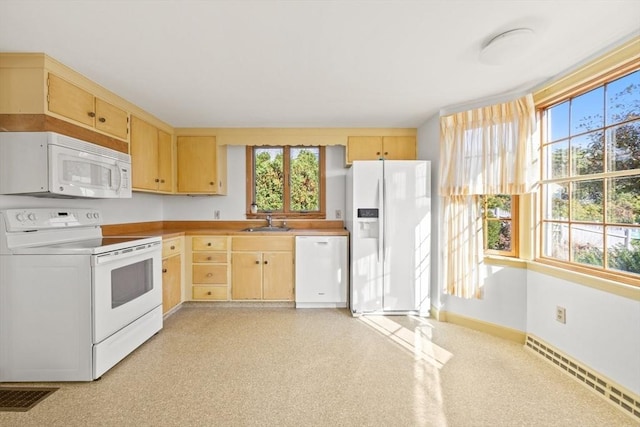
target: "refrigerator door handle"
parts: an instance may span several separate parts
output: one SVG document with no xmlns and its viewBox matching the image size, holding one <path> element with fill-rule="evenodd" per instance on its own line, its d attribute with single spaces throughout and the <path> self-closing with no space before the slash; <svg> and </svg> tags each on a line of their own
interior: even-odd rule
<svg viewBox="0 0 640 427">
<path fill-rule="evenodd" d="M 378 227 L 378 262 L 384 261 L 384 254 L 383 247 L 384 243 L 383 239 L 384 235 L 384 194 L 383 192 L 384 188 L 383 184 L 379 178 L 378 183 L 379 207 Z"/>
</svg>

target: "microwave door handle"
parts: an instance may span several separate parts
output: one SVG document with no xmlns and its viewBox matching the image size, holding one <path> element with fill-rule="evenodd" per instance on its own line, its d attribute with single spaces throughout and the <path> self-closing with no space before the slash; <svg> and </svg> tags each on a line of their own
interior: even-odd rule
<svg viewBox="0 0 640 427">
<path fill-rule="evenodd" d="M 121 166 L 118 162 L 116 162 L 115 167 L 116 167 L 119 178 L 118 183 L 118 187 L 114 190 L 118 193 L 121 189 L 123 184 L 123 179 L 124 175 L 123 170 Z"/>
</svg>

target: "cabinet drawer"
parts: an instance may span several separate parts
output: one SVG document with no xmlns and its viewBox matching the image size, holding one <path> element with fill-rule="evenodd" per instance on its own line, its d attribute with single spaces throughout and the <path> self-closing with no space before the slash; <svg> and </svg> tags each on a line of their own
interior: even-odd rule
<svg viewBox="0 0 640 427">
<path fill-rule="evenodd" d="M 287 236 L 275 236 L 273 237 L 233 237 L 232 242 L 232 251 L 293 251 L 294 247 L 294 238 Z"/>
<path fill-rule="evenodd" d="M 228 288 L 225 286 L 193 286 L 193 299 L 221 300 L 228 300 Z"/>
<path fill-rule="evenodd" d="M 163 240 L 162 245 L 162 257 L 165 258 L 182 252 L 182 242 L 180 238 L 175 239 Z"/>
<path fill-rule="evenodd" d="M 192 249 L 195 251 L 209 251 L 214 250 L 225 251 L 227 248 L 227 244 L 228 238 L 225 236 L 210 236 L 206 237 L 193 237 L 192 244 Z"/>
<path fill-rule="evenodd" d="M 227 284 L 227 265 L 192 265 L 192 275 L 193 283 L 216 284 Z"/>
<path fill-rule="evenodd" d="M 227 252 L 194 252 L 192 255 L 193 263 L 227 263 Z"/>
</svg>

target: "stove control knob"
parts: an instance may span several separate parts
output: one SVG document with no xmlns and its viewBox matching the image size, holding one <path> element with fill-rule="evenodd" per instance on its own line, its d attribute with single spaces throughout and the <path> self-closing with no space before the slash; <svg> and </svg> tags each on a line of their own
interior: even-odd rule
<svg viewBox="0 0 640 427">
<path fill-rule="evenodd" d="M 29 220 L 34 221 L 36 220 L 36 215 L 33 213 L 29 213 L 27 216 Z"/>
<path fill-rule="evenodd" d="M 23 213 L 19 213 L 16 215 L 16 219 L 20 222 L 23 222 L 25 219 L 25 215 Z"/>
<path fill-rule="evenodd" d="M 91 213 L 87 213 L 86 216 L 86 217 L 90 219 L 92 216 L 92 214 Z"/>
<path fill-rule="evenodd" d="M 93 218 L 97 218 L 95 219 L 99 218 L 99 213 L 94 213 L 93 216 Z"/>
</svg>

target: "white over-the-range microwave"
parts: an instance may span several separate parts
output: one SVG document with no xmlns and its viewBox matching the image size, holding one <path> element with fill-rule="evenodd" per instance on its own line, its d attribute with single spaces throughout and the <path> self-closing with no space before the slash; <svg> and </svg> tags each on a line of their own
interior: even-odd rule
<svg viewBox="0 0 640 427">
<path fill-rule="evenodd" d="M 117 151 L 53 132 L 0 132 L 0 194 L 26 195 L 48 197 L 122 198 L 130 198 L 132 194 L 131 187 L 131 160 L 128 154 Z"/>
</svg>

